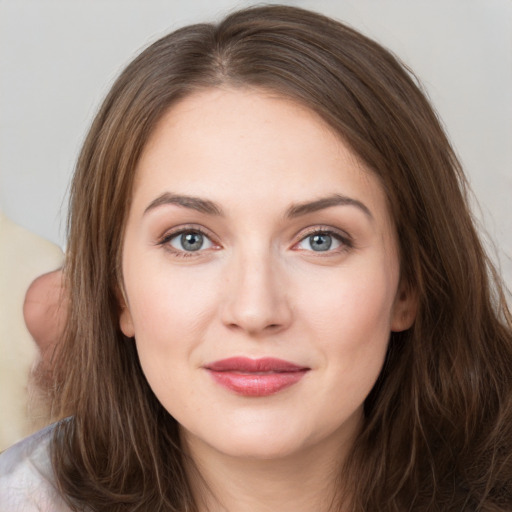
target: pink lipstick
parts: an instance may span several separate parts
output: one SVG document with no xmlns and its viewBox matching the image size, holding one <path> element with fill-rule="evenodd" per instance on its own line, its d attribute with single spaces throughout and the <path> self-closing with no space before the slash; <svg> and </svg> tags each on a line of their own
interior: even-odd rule
<svg viewBox="0 0 512 512">
<path fill-rule="evenodd" d="M 217 383 L 240 395 L 258 397 L 272 395 L 298 382 L 310 369 L 280 359 L 270 358 L 253 359 L 245 357 L 235 357 L 217 361 L 204 366 Z"/>
</svg>

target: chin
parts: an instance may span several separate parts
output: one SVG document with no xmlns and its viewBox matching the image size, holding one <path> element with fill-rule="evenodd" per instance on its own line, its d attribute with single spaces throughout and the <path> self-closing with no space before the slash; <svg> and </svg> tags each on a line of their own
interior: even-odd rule
<svg viewBox="0 0 512 512">
<path fill-rule="evenodd" d="M 265 460 L 271 460 L 284 459 L 292 456 L 302 451 L 305 447 L 305 443 L 299 440 L 285 439 L 268 434 L 257 438 L 248 439 L 244 437 L 232 436 L 228 442 L 212 447 L 228 456 L 242 459 Z"/>
<path fill-rule="evenodd" d="M 183 439 L 191 451 L 197 450 L 204 453 L 213 452 L 238 459 L 269 460 L 285 459 L 304 452 L 323 440 L 313 434 L 304 431 L 304 425 L 287 425 L 282 422 L 275 422 L 271 424 L 255 422 L 251 424 L 239 425 L 230 424 L 229 428 L 213 428 L 207 431 L 196 431 L 195 434 L 183 429 Z"/>
</svg>

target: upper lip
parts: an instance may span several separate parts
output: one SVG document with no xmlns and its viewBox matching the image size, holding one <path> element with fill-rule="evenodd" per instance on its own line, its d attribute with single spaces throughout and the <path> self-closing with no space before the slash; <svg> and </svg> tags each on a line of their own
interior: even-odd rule
<svg viewBox="0 0 512 512">
<path fill-rule="evenodd" d="M 205 365 L 206 369 L 214 371 L 225 372 L 234 371 L 251 373 L 266 372 L 291 372 L 304 371 L 309 369 L 308 367 L 302 366 L 280 359 L 268 357 L 254 359 L 246 357 L 233 357 L 220 360 Z"/>
</svg>

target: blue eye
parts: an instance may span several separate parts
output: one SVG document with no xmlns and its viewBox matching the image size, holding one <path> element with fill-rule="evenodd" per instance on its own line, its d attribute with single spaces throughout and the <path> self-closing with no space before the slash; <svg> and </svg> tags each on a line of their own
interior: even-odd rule
<svg viewBox="0 0 512 512">
<path fill-rule="evenodd" d="M 333 239 L 330 235 L 326 234 L 315 234 L 308 237 L 308 241 L 311 248 L 315 251 L 326 251 L 330 249 L 332 245 Z"/>
<path fill-rule="evenodd" d="M 188 230 L 174 235 L 166 241 L 175 249 L 186 252 L 195 252 L 201 250 L 208 249 L 213 246 L 213 242 L 206 236 L 200 232 L 195 230 Z"/>
<path fill-rule="evenodd" d="M 325 252 L 337 249 L 342 246 L 344 242 L 339 235 L 328 232 L 316 232 L 304 238 L 297 244 L 297 248 L 304 250 L 308 250 L 316 252 Z M 346 241 L 344 245 L 348 245 Z"/>
</svg>

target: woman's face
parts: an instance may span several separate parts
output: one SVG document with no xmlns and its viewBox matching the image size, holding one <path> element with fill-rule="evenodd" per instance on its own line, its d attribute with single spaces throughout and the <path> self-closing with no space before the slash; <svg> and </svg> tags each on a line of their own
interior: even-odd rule
<svg viewBox="0 0 512 512">
<path fill-rule="evenodd" d="M 126 303 L 119 322 L 126 336 L 135 336 L 140 362 L 152 390 L 169 413 L 179 422 L 184 440 L 194 451 L 211 450 L 232 456 L 266 458 L 287 456 L 305 450 L 340 447 L 350 443 L 361 422 L 363 403 L 381 371 L 391 331 L 409 328 L 414 316 L 413 298 L 399 284 L 400 273 L 395 235 L 382 187 L 374 176 L 316 114 L 291 101 L 256 90 L 214 89 L 191 95 L 170 109 L 153 132 L 138 165 L 123 249 L 123 269 Z"/>
</svg>

